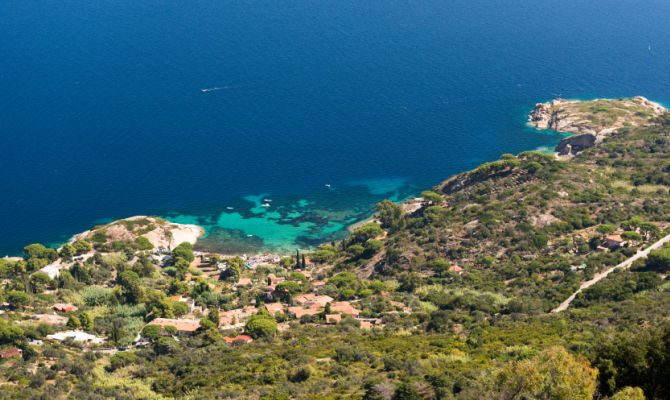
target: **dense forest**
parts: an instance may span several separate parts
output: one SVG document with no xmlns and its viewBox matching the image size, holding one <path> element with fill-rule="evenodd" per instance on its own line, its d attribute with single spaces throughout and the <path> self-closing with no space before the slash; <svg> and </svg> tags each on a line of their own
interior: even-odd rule
<svg viewBox="0 0 670 400">
<path fill-rule="evenodd" d="M 341 242 L 323 245 L 316 251 L 252 265 L 242 258 L 195 253 L 188 242 L 169 250 L 158 249 L 143 236 L 165 222 L 157 218 L 120 222 L 133 238 L 119 240 L 109 237 L 110 226 L 99 227 L 88 240 L 80 240 L 56 250 L 37 244 L 27 246 L 21 259 L 1 259 L 0 349 L 8 352 L 0 361 L 0 398 L 145 399 L 397 399 L 670 399 L 670 282 L 665 282 L 670 266 L 670 247 L 659 248 L 580 292 L 565 312 L 551 312 L 585 282 L 636 254 L 670 233 L 670 114 L 633 126 L 624 126 L 606 140 L 567 159 L 531 151 L 507 155 L 451 178 L 403 205 L 386 200 L 378 204 L 376 216 Z M 84 342 L 72 339 L 52 340 L 54 334 L 68 329 L 95 338 Z M 68 265 L 55 278 L 45 268 L 57 262 Z M 184 321 L 198 321 L 194 328 L 176 326 Z M 593 114 L 611 112 L 601 106 Z"/>
</svg>

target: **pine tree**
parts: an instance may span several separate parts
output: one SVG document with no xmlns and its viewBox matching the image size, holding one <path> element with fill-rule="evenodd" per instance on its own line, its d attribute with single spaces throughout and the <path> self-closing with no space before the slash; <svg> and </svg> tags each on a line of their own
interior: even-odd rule
<svg viewBox="0 0 670 400">
<path fill-rule="evenodd" d="M 299 250 L 296 250 L 296 268 L 300 268 L 300 257 Z"/>
<path fill-rule="evenodd" d="M 304 253 L 302 256 L 302 267 L 303 269 L 306 268 L 306 261 Z"/>
</svg>

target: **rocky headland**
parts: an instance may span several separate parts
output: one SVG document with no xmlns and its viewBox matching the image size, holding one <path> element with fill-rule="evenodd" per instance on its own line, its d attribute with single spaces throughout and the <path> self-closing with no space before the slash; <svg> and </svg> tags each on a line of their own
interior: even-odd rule
<svg viewBox="0 0 670 400">
<path fill-rule="evenodd" d="M 557 99 L 544 103 L 538 103 L 530 114 L 527 122 L 539 130 L 550 130 L 562 133 L 575 133 L 575 135 L 565 138 L 556 146 L 555 150 L 559 156 L 572 156 L 585 149 L 601 142 L 605 138 L 615 133 L 618 129 L 647 125 L 655 118 L 667 111 L 664 107 L 641 96 L 631 98 L 607 99 L 599 99 L 588 101 Z"/>
<path fill-rule="evenodd" d="M 173 223 L 158 217 L 144 216 L 135 216 L 129 218 L 118 220 L 105 225 L 97 226 L 90 230 L 74 236 L 71 240 L 71 242 L 86 240 L 98 243 L 109 243 L 117 241 L 127 241 L 134 242 L 140 237 L 145 237 L 156 248 L 163 247 L 172 249 L 184 241 L 193 244 L 206 232 L 203 228 L 197 225 Z"/>
</svg>

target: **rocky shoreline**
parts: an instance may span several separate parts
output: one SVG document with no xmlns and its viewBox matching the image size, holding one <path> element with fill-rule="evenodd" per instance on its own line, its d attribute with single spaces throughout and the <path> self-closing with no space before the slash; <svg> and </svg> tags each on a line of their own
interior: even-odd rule
<svg viewBox="0 0 670 400">
<path fill-rule="evenodd" d="M 558 98 L 546 103 L 537 103 L 528 118 L 528 124 L 539 130 L 550 130 L 562 133 L 575 133 L 575 135 L 565 138 L 556 146 L 555 151 L 558 156 L 573 156 L 585 149 L 595 145 L 622 128 L 649 124 L 652 119 L 667 111 L 664 107 L 641 96 L 624 99 L 598 99 L 589 101 L 569 100 Z"/>
</svg>

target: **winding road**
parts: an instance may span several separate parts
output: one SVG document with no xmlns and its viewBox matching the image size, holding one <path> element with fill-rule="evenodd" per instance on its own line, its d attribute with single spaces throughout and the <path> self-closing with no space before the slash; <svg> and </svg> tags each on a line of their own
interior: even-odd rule
<svg viewBox="0 0 670 400">
<path fill-rule="evenodd" d="M 594 278 L 581 284 L 579 289 L 575 292 L 557 307 L 551 311 L 552 313 L 559 312 L 566 310 L 578 294 L 583 290 L 593 285 L 608 275 L 616 269 L 630 267 L 633 262 L 641 258 L 646 257 L 651 250 L 655 250 L 661 248 L 665 243 L 670 241 L 670 233 L 645 249 L 637 252 L 636 254 L 617 265 L 595 275 Z"/>
</svg>

